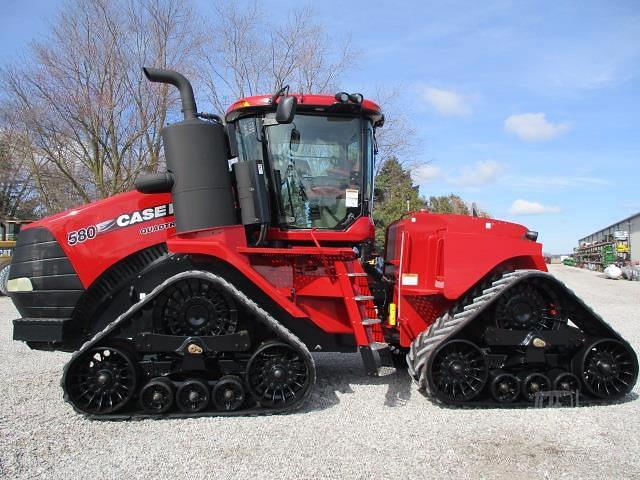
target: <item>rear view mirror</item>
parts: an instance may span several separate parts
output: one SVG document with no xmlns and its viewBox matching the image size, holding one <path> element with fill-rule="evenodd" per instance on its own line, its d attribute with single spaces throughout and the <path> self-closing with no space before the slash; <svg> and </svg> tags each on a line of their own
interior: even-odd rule
<svg viewBox="0 0 640 480">
<path fill-rule="evenodd" d="M 293 96 L 283 96 L 279 101 L 277 106 L 276 115 L 276 121 L 280 124 L 288 124 L 292 122 L 294 117 L 297 104 L 297 98 Z"/>
</svg>

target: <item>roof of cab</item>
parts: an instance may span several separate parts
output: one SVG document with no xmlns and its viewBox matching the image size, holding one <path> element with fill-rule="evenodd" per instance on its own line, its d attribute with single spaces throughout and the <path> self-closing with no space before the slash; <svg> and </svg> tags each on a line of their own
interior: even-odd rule
<svg viewBox="0 0 640 480">
<path fill-rule="evenodd" d="M 232 113 L 238 113 L 246 109 L 247 110 L 271 107 L 271 103 L 272 95 L 257 95 L 243 98 L 235 102 L 227 109 L 226 115 L 227 121 Z M 314 107 L 329 107 L 340 104 L 333 95 L 305 94 L 294 93 L 289 95 L 296 97 L 298 102 L 298 108 L 311 110 Z M 379 117 L 383 114 L 378 104 L 365 98 L 362 103 L 362 112 L 369 116 L 375 117 Z"/>
</svg>

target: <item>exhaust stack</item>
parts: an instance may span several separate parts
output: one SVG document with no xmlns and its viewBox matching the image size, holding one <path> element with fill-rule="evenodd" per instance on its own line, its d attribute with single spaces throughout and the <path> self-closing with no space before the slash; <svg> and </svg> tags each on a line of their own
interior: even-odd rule
<svg viewBox="0 0 640 480">
<path fill-rule="evenodd" d="M 147 79 L 152 82 L 157 83 L 164 83 L 173 85 L 179 89 L 182 105 L 182 111 L 184 116 L 184 120 L 196 119 L 197 109 L 192 86 L 185 76 L 172 70 L 166 70 L 147 67 L 143 67 L 142 69 Z"/>
<path fill-rule="evenodd" d="M 171 191 L 173 199 L 177 233 L 183 233 L 209 229 L 222 226 L 238 224 L 228 164 L 226 134 L 222 123 L 199 120 L 197 116 L 197 108 L 191 84 L 183 75 L 174 71 L 143 67 L 143 72 L 149 81 L 174 85 L 180 92 L 184 120 L 165 127 L 161 132 L 168 172 L 166 176 L 153 175 L 141 178 L 136 183 L 136 188 L 143 193 Z"/>
</svg>

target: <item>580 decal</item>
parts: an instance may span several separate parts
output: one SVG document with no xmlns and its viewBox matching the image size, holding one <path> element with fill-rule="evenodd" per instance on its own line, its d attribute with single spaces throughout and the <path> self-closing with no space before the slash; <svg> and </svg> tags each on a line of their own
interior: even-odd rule
<svg viewBox="0 0 640 480">
<path fill-rule="evenodd" d="M 68 233 L 67 240 L 68 245 L 73 245 L 84 242 L 91 239 L 95 238 L 97 235 L 97 230 L 96 226 L 93 225 L 74 231 Z"/>
<path fill-rule="evenodd" d="M 111 219 L 73 231 L 69 232 L 67 236 L 67 242 L 69 246 L 80 244 L 92 239 L 99 235 L 115 230 L 165 217 L 173 216 L 173 204 L 169 203 L 156 206 L 119 215 L 117 218 Z M 174 222 L 169 222 L 159 225 L 141 228 L 138 233 L 143 234 L 152 233 L 174 227 Z"/>
</svg>

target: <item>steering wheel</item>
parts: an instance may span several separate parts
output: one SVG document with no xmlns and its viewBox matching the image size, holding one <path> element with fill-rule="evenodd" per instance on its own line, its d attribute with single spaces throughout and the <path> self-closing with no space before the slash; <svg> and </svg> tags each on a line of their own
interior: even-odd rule
<svg viewBox="0 0 640 480">
<path fill-rule="evenodd" d="M 306 190 L 310 197 L 332 197 L 337 198 L 342 195 L 346 187 L 344 179 L 342 179 L 330 176 L 311 176 L 309 177 L 304 177 L 304 181 L 307 185 Z"/>
</svg>

